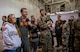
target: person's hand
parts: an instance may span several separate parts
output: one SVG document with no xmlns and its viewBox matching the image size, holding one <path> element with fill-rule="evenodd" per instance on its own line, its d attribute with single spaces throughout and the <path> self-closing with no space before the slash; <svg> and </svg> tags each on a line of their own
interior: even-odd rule
<svg viewBox="0 0 80 52">
<path fill-rule="evenodd" d="M 32 26 L 31 22 L 29 20 L 28 25 Z"/>
<path fill-rule="evenodd" d="M 41 33 L 42 32 L 38 32 L 36 33 L 40 35 Z"/>
<path fill-rule="evenodd" d="M 49 27 L 51 31 L 53 31 L 53 27 Z"/>
<path fill-rule="evenodd" d="M 28 35 L 28 38 L 30 38 L 30 35 Z"/>
<path fill-rule="evenodd" d="M 5 31 L 6 27 L 4 26 L 2 26 L 2 31 Z"/>
<path fill-rule="evenodd" d="M 35 21 L 35 25 L 39 24 L 37 22 L 37 21 Z"/>
</svg>

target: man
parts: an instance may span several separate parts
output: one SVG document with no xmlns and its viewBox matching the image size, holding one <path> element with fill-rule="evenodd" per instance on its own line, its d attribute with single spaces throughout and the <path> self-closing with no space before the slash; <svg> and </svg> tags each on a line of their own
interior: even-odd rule
<svg viewBox="0 0 80 52">
<path fill-rule="evenodd" d="M 48 52 L 49 50 L 48 49 L 52 47 L 52 39 L 50 31 L 48 28 L 48 26 L 46 20 L 45 13 L 44 9 L 41 9 L 40 11 L 40 15 L 41 15 L 39 19 L 38 20 L 38 25 L 40 29 L 41 33 L 42 33 L 40 38 L 41 38 L 42 47 L 42 51 L 44 52 Z"/>
<path fill-rule="evenodd" d="M 17 24 L 20 30 L 21 34 L 21 38 L 22 42 L 23 52 L 30 52 L 30 45 L 28 35 L 28 33 L 29 29 L 28 31 L 30 23 L 28 17 L 27 19 L 28 12 L 26 8 L 21 8 L 20 13 L 21 11 L 21 17 L 19 18 L 17 18 Z"/>
<path fill-rule="evenodd" d="M 7 22 L 6 16 L 2 16 L 2 22 L 3 20 L 2 25 L 2 26 L 6 25 L 3 23 Z M 2 32 L 2 28 L 1 26 L 1 30 Z"/>
<path fill-rule="evenodd" d="M 70 16 L 69 22 L 70 20 L 69 24 L 70 30 L 69 34 L 70 32 L 69 39 L 69 52 L 71 51 L 74 52 L 74 23 L 75 21 L 74 16 Z"/>
<path fill-rule="evenodd" d="M 57 41 L 57 46 L 55 47 L 60 47 L 58 46 L 62 45 L 62 22 L 61 17 L 62 16 L 58 15 L 58 19 L 55 24 L 55 30 Z"/>
<path fill-rule="evenodd" d="M 50 27 L 49 27 L 52 37 L 52 46 L 54 46 L 54 39 L 53 41 L 54 33 L 53 35 L 54 31 L 53 22 L 51 18 L 50 17 L 50 13 L 47 13 L 46 16 L 46 22 L 49 23 L 50 23 Z"/>
<path fill-rule="evenodd" d="M 77 20 L 76 19 L 74 27 L 75 31 L 75 36 L 74 34 L 75 38 L 74 44 L 75 50 L 75 52 L 80 52 L 80 13 L 77 15 L 79 16 Z"/>
<path fill-rule="evenodd" d="M 1 30 L 2 31 L 3 31 L 2 28 L 6 28 L 4 27 L 5 23 L 6 22 L 7 22 L 6 16 L 2 16 L 2 22 L 3 20 Z M 5 50 L 2 51 L 5 52 Z"/>
<path fill-rule="evenodd" d="M 4 24 L 7 20 L 6 17 L 7 16 L 2 16 L 2 20 Z"/>
<path fill-rule="evenodd" d="M 74 25 L 75 19 L 74 21 L 74 16 L 70 16 L 70 19 L 68 20 L 67 29 L 67 34 L 66 38 L 68 38 L 66 40 L 67 52 L 72 52 L 70 51 L 74 52 Z"/>
</svg>

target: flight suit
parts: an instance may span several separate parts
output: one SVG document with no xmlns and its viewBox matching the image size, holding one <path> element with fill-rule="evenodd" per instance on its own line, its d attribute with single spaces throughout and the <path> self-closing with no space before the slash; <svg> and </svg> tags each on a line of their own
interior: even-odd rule
<svg viewBox="0 0 80 52">
<path fill-rule="evenodd" d="M 68 36 L 68 40 L 66 41 L 68 41 L 68 45 L 69 51 L 67 52 L 74 52 L 74 33 L 75 35 L 74 30 L 74 20 L 69 19 L 69 20 L 68 24 L 69 22 L 67 29 L 68 27 L 68 32 L 69 32 Z"/>
<path fill-rule="evenodd" d="M 38 20 L 38 25 L 40 29 L 41 35 L 40 40 L 41 38 L 42 47 L 42 51 L 44 52 L 48 52 L 50 47 L 51 49 L 52 47 L 52 39 L 50 31 L 47 26 L 46 23 L 46 17 L 41 18 L 41 16 Z"/>
<path fill-rule="evenodd" d="M 62 26 L 62 44 L 65 48 L 66 43 L 66 39 L 67 31 L 67 26 L 68 25 L 64 24 Z"/>
<path fill-rule="evenodd" d="M 76 52 L 80 52 L 80 20 L 76 20 L 75 24 L 74 28 L 75 26 L 75 36 L 74 34 L 75 38 L 74 44 L 75 50 Z"/>
</svg>

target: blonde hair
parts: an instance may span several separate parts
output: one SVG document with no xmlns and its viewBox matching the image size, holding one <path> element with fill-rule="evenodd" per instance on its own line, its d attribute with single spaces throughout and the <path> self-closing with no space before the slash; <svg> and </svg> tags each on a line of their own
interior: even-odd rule
<svg viewBox="0 0 80 52">
<path fill-rule="evenodd" d="M 8 17 L 8 22 L 11 23 L 13 22 L 12 17 L 14 14 L 9 14 Z"/>
</svg>

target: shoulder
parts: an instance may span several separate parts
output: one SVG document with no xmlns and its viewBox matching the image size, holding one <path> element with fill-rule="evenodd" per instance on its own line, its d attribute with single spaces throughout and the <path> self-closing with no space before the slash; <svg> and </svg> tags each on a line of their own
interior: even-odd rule
<svg viewBox="0 0 80 52">
<path fill-rule="evenodd" d="M 5 27 L 9 27 L 9 23 L 7 23 L 9 22 L 5 23 Z"/>
<path fill-rule="evenodd" d="M 41 21 L 40 16 L 37 20 L 38 22 Z"/>
</svg>

